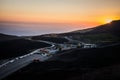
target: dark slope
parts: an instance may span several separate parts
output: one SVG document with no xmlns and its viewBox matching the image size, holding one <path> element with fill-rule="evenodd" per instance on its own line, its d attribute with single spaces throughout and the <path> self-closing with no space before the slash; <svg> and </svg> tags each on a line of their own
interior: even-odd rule
<svg viewBox="0 0 120 80">
<path fill-rule="evenodd" d="M 105 24 L 92 28 L 81 30 L 79 30 L 67 33 L 61 34 L 63 35 L 76 34 L 98 34 L 105 33 L 109 33 L 113 34 L 118 35 L 120 36 L 120 20 L 117 20 L 113 21 L 111 23 Z"/>
<path fill-rule="evenodd" d="M 56 37 L 48 36 L 50 37 L 46 36 L 33 36 L 32 39 L 37 40 L 41 40 L 48 41 L 56 43 L 61 43 L 68 42 L 68 40 L 64 38 L 60 37 Z"/>
<path fill-rule="evenodd" d="M 33 80 L 31 79 L 40 80 L 75 80 L 113 80 L 120 79 L 120 74 L 119 74 L 120 69 L 119 64 L 120 66 L 120 54 L 119 48 L 120 50 L 120 44 L 116 44 L 118 45 L 108 46 L 103 48 L 85 49 L 79 49 L 73 50 L 66 52 L 65 52 L 60 55 L 58 55 L 54 56 L 54 60 L 52 61 L 43 62 L 33 63 L 26 67 L 20 70 L 8 77 L 3 80 Z"/>
<path fill-rule="evenodd" d="M 115 42 L 115 43 L 120 41 L 120 20 L 116 20 L 114 21 L 110 22 L 112 23 L 105 24 L 92 28 L 80 30 L 75 31 L 66 33 L 58 34 L 48 34 L 37 36 L 33 36 L 33 39 L 38 40 L 42 40 L 49 41 L 57 43 L 69 42 L 64 38 L 63 37 L 63 36 L 67 36 L 74 39 L 82 41 L 88 43 L 94 43 L 98 44 L 98 43 L 100 44 L 108 42 L 107 43 Z"/>
<path fill-rule="evenodd" d="M 81 30 L 71 32 L 67 33 L 59 34 L 62 36 L 67 36 L 72 38 L 75 39 L 85 42 L 90 43 L 97 43 L 112 42 L 119 42 L 120 40 L 120 20 L 115 20 L 117 21 L 114 21 L 110 23 L 98 26 L 93 28 Z"/>
<path fill-rule="evenodd" d="M 0 59 L 5 59 L 14 57 L 26 54 L 27 53 L 32 52 L 29 50 L 31 50 L 43 47 L 50 46 L 50 45 L 45 43 L 32 41 L 28 40 L 25 39 L 20 37 L 9 35 L 4 34 L 0 34 Z"/>
<path fill-rule="evenodd" d="M 106 33 L 110 33 L 115 35 L 120 36 L 120 32 L 119 34 L 120 30 L 120 20 L 115 20 L 117 21 L 113 21 L 110 23 L 99 26 L 95 28 L 91 31 L 86 33 L 87 34 L 93 34 Z"/>
<path fill-rule="evenodd" d="M 18 39 L 21 38 L 16 36 L 4 34 L 0 33 L 0 42 L 3 41 L 11 40 L 16 39 Z"/>
</svg>

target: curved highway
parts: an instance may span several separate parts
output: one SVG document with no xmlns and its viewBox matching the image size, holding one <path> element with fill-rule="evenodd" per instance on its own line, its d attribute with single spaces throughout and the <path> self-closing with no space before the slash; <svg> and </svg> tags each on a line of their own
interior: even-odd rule
<svg viewBox="0 0 120 80">
<path fill-rule="evenodd" d="M 30 38 L 26 38 L 29 40 L 43 42 L 48 44 L 52 44 L 51 45 L 50 47 L 41 48 L 34 51 L 28 54 L 21 56 L 15 58 L 2 64 L 1 66 L 0 64 L 0 80 L 11 74 L 20 69 L 23 67 L 27 66 L 29 64 L 34 60 L 37 59 L 35 60 L 43 61 L 47 60 L 52 57 L 53 54 L 58 53 L 56 52 L 60 50 L 57 48 L 56 49 L 56 44 L 54 43 L 46 41 L 38 40 L 33 40 Z M 71 46 L 67 46 L 67 44 L 57 44 L 58 45 L 63 48 L 61 49 L 63 50 L 67 50 L 72 48 L 76 48 L 78 46 L 76 45 L 71 44 L 73 45 Z M 72 40 L 66 37 L 67 39 L 72 41 Z"/>
</svg>

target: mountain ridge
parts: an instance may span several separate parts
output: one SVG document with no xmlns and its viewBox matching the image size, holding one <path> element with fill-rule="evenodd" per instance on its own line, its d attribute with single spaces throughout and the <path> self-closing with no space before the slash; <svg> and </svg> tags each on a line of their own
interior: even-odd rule
<svg viewBox="0 0 120 80">
<path fill-rule="evenodd" d="M 120 24 L 120 20 L 115 20 L 110 23 L 105 24 L 101 25 L 91 28 L 81 30 L 71 31 L 73 32 L 63 33 L 64 34 L 75 33 L 88 34 L 100 33 L 103 32 L 101 33 L 105 32 L 103 33 L 108 32 L 116 33 L 114 32 L 117 31 L 117 33 L 120 32 L 120 27 L 119 29 Z"/>
<path fill-rule="evenodd" d="M 97 26 L 93 28 L 86 29 L 74 31 L 66 33 L 58 34 L 60 36 L 66 36 L 73 39 L 89 43 L 96 43 L 111 42 L 119 42 L 120 40 L 120 20 L 114 20 L 116 21 L 111 21 L 113 22 L 105 24 L 98 26 Z"/>
<path fill-rule="evenodd" d="M 5 41 L 9 40 L 20 39 L 20 37 L 13 35 L 11 35 L 0 33 L 0 41 Z"/>
</svg>

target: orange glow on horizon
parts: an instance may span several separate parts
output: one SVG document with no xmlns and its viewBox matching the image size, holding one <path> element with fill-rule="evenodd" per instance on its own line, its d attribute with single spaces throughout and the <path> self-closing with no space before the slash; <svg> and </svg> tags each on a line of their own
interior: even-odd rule
<svg viewBox="0 0 120 80">
<path fill-rule="evenodd" d="M 17 15 L 13 15 L 15 16 L 11 15 L 11 16 L 7 15 L 7 12 L 5 16 L 5 14 L 3 15 L 2 13 L 2 17 L 0 14 L 0 21 L 4 21 L 17 22 L 32 23 L 66 23 L 80 26 L 93 27 L 103 24 L 105 24 L 111 22 L 112 20 L 116 20 L 120 19 L 120 18 L 119 18 L 115 16 L 110 17 L 112 16 L 108 17 L 110 16 L 103 16 L 95 17 L 97 16 L 92 17 L 88 17 L 87 15 L 87 18 L 83 17 L 80 16 L 82 15 L 71 16 L 67 16 L 55 17 L 51 18 L 53 17 L 48 17 L 44 18 L 46 17 L 33 16 L 27 15 L 28 16 L 24 15 L 19 16 Z"/>
<path fill-rule="evenodd" d="M 103 18 L 99 18 L 101 19 L 97 21 L 101 24 L 106 24 L 111 22 L 115 20 L 120 20 L 120 18 L 115 16 L 110 17 L 112 16 L 107 17 L 109 16 L 104 16 Z"/>
<path fill-rule="evenodd" d="M 105 23 L 106 21 L 106 23 L 110 23 L 114 20 L 110 19 L 106 19 Z"/>
<path fill-rule="evenodd" d="M 16 22 L 33 23 L 67 23 L 80 26 L 94 27 L 95 26 L 108 23 L 114 20 L 120 19 L 120 14 L 119 16 L 120 11 L 119 6 L 120 8 L 119 2 L 120 4 L 120 0 L 84 0 L 48 0 L 0 0 L 0 21 L 12 22 Z M 101 4 L 105 3 L 104 4 L 104 5 Z"/>
</svg>

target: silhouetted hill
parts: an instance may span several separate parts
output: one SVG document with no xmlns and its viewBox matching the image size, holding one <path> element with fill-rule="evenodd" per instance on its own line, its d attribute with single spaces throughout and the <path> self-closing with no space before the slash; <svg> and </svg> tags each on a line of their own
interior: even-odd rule
<svg viewBox="0 0 120 80">
<path fill-rule="evenodd" d="M 119 35 L 120 37 L 120 32 L 119 34 L 120 30 L 120 20 L 116 20 L 118 21 L 113 21 L 110 23 L 99 26 L 93 29 L 92 31 L 88 32 L 88 34 L 93 34 L 106 33 L 110 33 L 115 35 Z"/>
<path fill-rule="evenodd" d="M 88 49 L 78 49 L 66 51 L 55 55 L 52 60 L 44 62 L 38 62 L 36 63 L 34 62 L 24 68 L 23 68 L 10 76 L 4 79 L 5 80 L 33 80 L 31 79 L 40 80 L 119 80 L 120 78 L 120 58 L 120 54 L 119 48 L 120 50 L 120 44 L 118 44 L 114 45 L 100 48 Z"/>
<path fill-rule="evenodd" d="M 29 50 L 31 50 L 43 47 L 49 46 L 51 45 L 42 42 L 38 42 L 25 39 L 20 37 L 9 35 L 0 34 L 0 59 L 5 59 L 14 57 L 26 54 L 32 51 Z"/>
<path fill-rule="evenodd" d="M 92 43 L 100 44 L 109 43 L 116 43 L 120 41 L 120 27 L 119 29 L 120 25 L 120 20 L 116 20 L 114 21 L 110 22 L 112 23 L 105 24 L 92 28 L 80 30 L 70 32 L 58 34 L 48 34 L 37 36 L 33 36 L 32 39 L 39 40 L 52 41 L 50 42 L 60 43 L 69 42 L 64 38 L 62 37 L 66 36 L 69 37 L 73 39 L 83 41 L 81 42 Z"/>
<path fill-rule="evenodd" d="M 117 21 L 113 21 L 110 23 L 102 25 L 92 28 L 81 30 L 79 30 L 67 33 L 59 34 L 59 35 L 63 36 L 67 36 L 71 38 L 79 40 L 84 42 L 91 43 L 97 43 L 112 42 L 119 42 L 120 40 L 120 20 L 115 20 Z"/>
<path fill-rule="evenodd" d="M 56 43 L 61 43 L 68 42 L 68 40 L 64 38 L 60 37 L 56 37 L 43 35 L 44 36 L 33 36 L 32 39 L 37 40 L 41 40 L 48 41 Z"/>
<path fill-rule="evenodd" d="M 120 20 L 116 20 L 114 21 L 113 21 L 110 23 L 105 24 L 92 28 L 80 30 L 75 31 L 68 33 L 64 33 L 67 34 L 72 34 L 70 33 L 77 34 L 98 34 L 105 33 L 109 33 L 117 35 L 120 35 L 119 31 L 120 33 Z M 63 35 L 64 35 L 64 34 L 63 33 Z"/>
<path fill-rule="evenodd" d="M 0 42 L 3 41 L 16 39 L 19 39 L 21 37 L 10 35 L 0 33 Z"/>
</svg>

